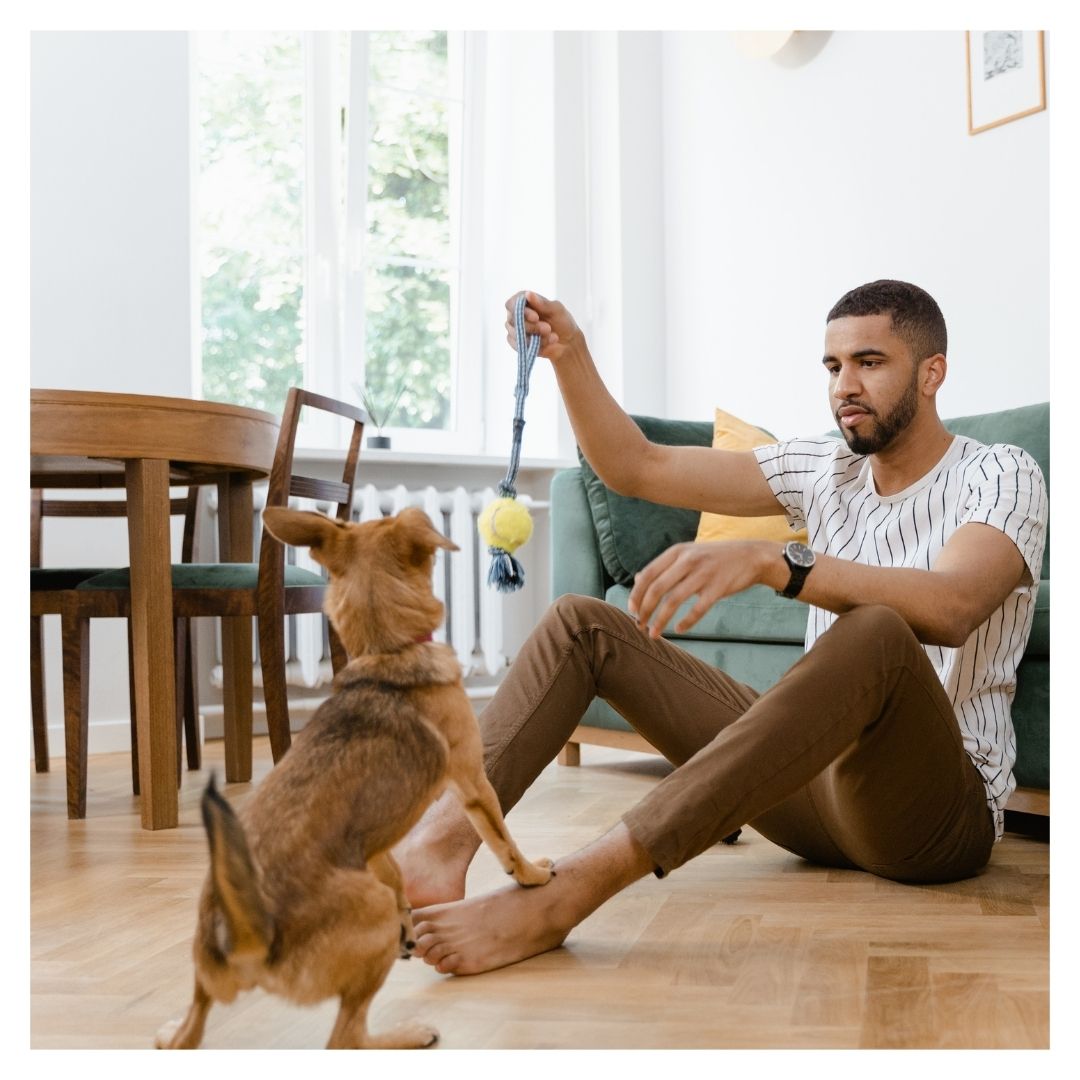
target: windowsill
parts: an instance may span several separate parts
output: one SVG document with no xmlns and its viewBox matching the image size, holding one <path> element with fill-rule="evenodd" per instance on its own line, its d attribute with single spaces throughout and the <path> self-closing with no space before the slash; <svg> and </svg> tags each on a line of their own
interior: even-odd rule
<svg viewBox="0 0 1080 1080">
<path fill-rule="evenodd" d="M 450 453 L 424 452 L 414 452 L 389 449 L 374 449 L 363 446 L 359 460 L 363 462 L 393 465 L 437 465 L 467 467 L 496 467 L 505 470 L 509 464 L 509 457 L 500 455 L 466 455 Z M 552 470 L 577 467 L 579 463 L 577 459 L 549 458 L 524 458 L 520 460 L 519 468 L 523 470 Z M 325 461 L 341 461 L 344 451 L 340 449 L 333 449 L 297 446 L 294 453 L 295 460 L 312 462 Z"/>
</svg>

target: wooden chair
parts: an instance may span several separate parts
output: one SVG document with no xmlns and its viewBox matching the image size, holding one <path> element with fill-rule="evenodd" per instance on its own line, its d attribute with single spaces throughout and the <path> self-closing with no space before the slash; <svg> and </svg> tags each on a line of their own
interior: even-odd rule
<svg viewBox="0 0 1080 1080">
<path fill-rule="evenodd" d="M 31 670 L 31 703 L 35 766 L 37 773 L 50 771 L 45 708 L 42 617 L 46 615 L 61 615 L 62 625 L 69 614 L 61 633 L 67 648 L 70 634 L 76 631 L 69 619 L 74 604 L 83 602 L 75 590 L 80 583 L 108 571 L 104 568 L 57 568 L 41 566 L 43 518 L 93 519 L 127 517 L 127 505 L 125 500 L 66 500 L 46 498 L 41 490 L 31 490 L 30 590 L 31 594 L 30 640 Z M 189 769 L 198 769 L 202 762 L 194 684 L 193 655 L 190 623 L 186 620 L 177 623 L 176 642 L 178 749 L 177 769 L 180 774 L 180 725 L 182 721 Z M 69 714 L 65 678 L 65 753 L 69 793 L 69 816 L 81 817 L 85 814 L 87 711 L 86 702 Z M 170 514 L 185 518 L 180 558 L 187 563 L 193 558 L 198 492 L 193 486 L 187 496 L 170 500 Z M 132 788 L 139 795 L 138 750 L 134 691 L 131 681 L 132 640 L 129 622 L 128 635 Z M 82 669 L 78 694 L 88 695 L 88 668 Z M 89 652 L 83 648 L 80 664 L 88 664 Z"/>
<path fill-rule="evenodd" d="M 264 699 L 273 760 L 279 761 L 291 744 L 286 682 L 285 617 L 291 614 L 321 612 L 326 589 L 325 577 L 286 563 L 284 546 L 263 529 L 258 562 L 173 565 L 173 613 L 176 618 L 215 617 L 242 620 L 257 616 Z M 336 517 L 345 520 L 351 515 L 355 476 L 367 414 L 359 408 L 294 387 L 288 393 L 267 492 L 266 507 L 287 507 L 291 496 L 336 504 Z M 317 479 L 294 473 L 294 448 L 302 407 L 325 411 L 352 421 L 353 428 L 340 481 Z M 243 782 L 251 779 L 252 738 L 250 700 L 225 708 L 226 780 Z M 94 612 L 123 611 L 130 574 L 127 568 L 80 581 L 75 591 L 86 599 L 84 607 L 74 607 L 74 622 L 83 624 Z M 74 688 L 78 686 L 78 670 L 84 662 L 85 634 L 73 627 L 63 661 Z M 330 637 L 333 669 L 337 672 L 346 662 L 345 652 L 331 628 Z"/>
</svg>

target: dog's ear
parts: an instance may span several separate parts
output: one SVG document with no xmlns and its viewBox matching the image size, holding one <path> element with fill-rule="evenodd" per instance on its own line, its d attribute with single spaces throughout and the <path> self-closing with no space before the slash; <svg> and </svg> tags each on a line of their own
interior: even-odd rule
<svg viewBox="0 0 1080 1080">
<path fill-rule="evenodd" d="M 314 552 L 322 549 L 331 539 L 340 535 L 345 523 L 316 512 L 295 510 L 272 506 L 263 512 L 263 523 L 267 530 L 276 538 L 284 543 L 294 546 L 310 547 Z"/>
<path fill-rule="evenodd" d="M 400 512 L 396 519 L 396 537 L 406 548 L 410 561 L 419 564 L 429 557 L 437 548 L 453 551 L 460 550 L 457 544 L 436 530 L 427 514 L 419 508 L 411 507 Z"/>
</svg>

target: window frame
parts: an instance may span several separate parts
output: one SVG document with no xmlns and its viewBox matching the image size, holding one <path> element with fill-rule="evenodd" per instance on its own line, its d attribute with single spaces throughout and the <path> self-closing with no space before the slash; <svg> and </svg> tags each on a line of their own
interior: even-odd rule
<svg viewBox="0 0 1080 1080">
<path fill-rule="evenodd" d="M 364 250 L 366 237 L 368 93 L 369 83 L 368 32 L 350 31 L 346 132 L 343 162 L 339 107 L 334 91 L 339 75 L 336 31 L 309 31 L 302 34 L 305 75 L 305 273 L 303 374 L 306 387 L 350 401 L 358 400 L 352 384 L 363 380 L 363 366 L 346 364 L 346 357 L 364 356 Z M 475 455 L 483 451 L 484 339 L 482 310 L 483 196 L 482 100 L 484 47 L 481 34 L 450 30 L 461 59 L 461 139 L 451 139 L 450 186 L 451 226 L 450 271 L 451 377 L 451 421 L 448 429 L 436 430 L 386 426 L 395 451 Z M 314 419 L 298 431 L 298 446 L 311 449 L 342 445 L 345 434 L 336 419 L 325 423 Z"/>
</svg>

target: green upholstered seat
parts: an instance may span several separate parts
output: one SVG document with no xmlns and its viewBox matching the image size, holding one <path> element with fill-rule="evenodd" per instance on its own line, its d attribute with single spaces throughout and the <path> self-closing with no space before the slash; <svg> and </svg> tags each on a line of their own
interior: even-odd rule
<svg viewBox="0 0 1080 1080">
<path fill-rule="evenodd" d="M 779 596 L 770 588 L 758 585 L 724 599 L 712 605 L 694 626 L 681 633 L 671 629 L 695 602 L 696 597 L 685 602 L 670 622 L 667 636 L 674 640 L 718 640 L 794 644 L 803 647 L 809 608 L 806 604 Z M 613 585 L 606 593 L 605 600 L 623 610 L 627 611 L 630 588 L 624 585 Z"/>
<path fill-rule="evenodd" d="M 203 564 L 191 563 L 187 564 L 175 564 L 171 567 L 173 589 L 255 589 L 258 581 L 258 563 L 225 563 Z M 130 568 L 120 568 L 103 573 L 77 584 L 77 589 L 96 590 L 130 589 Z M 327 581 L 320 575 L 288 563 L 285 567 L 285 588 L 324 586 Z"/>
</svg>

